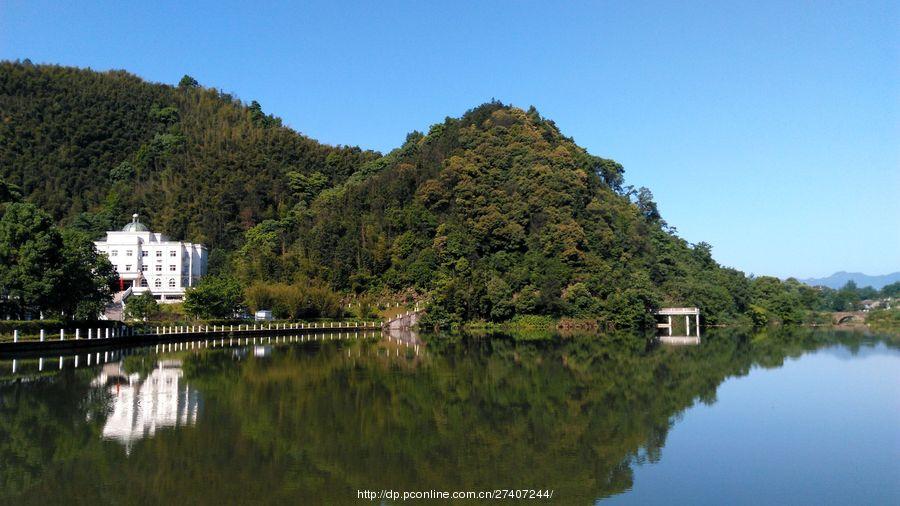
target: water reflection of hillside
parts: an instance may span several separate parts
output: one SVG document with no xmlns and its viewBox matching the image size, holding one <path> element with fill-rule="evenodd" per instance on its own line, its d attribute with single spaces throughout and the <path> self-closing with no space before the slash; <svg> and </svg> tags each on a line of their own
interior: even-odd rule
<svg viewBox="0 0 900 506">
<path fill-rule="evenodd" d="M 133 442 L 146 437 L 153 437 L 158 428 L 195 425 L 200 409 L 200 395 L 185 382 L 180 360 L 160 360 L 157 365 L 143 380 L 138 373 L 126 373 L 121 362 L 104 365 L 99 374 L 92 382 L 92 386 L 105 387 L 111 396 L 112 409 L 105 422 L 102 432 L 103 438 L 120 441 L 129 451 Z"/>
<path fill-rule="evenodd" d="M 322 504 L 357 503 L 356 490 L 369 486 L 387 486 L 397 489 L 480 489 L 498 486 L 553 487 L 566 504 L 588 504 L 633 488 L 635 465 L 663 460 L 669 429 L 696 403 L 715 404 L 718 387 L 729 378 L 748 374 L 754 367 L 777 368 L 789 359 L 819 350 L 845 350 L 863 355 L 882 340 L 873 336 L 790 328 L 752 331 L 722 329 L 705 336 L 699 346 L 667 346 L 627 334 L 560 336 L 544 340 L 518 336 L 426 335 L 418 340 L 392 336 L 370 340 L 350 334 L 293 338 L 272 337 L 219 348 L 172 345 L 174 354 L 135 354 L 105 369 L 63 368 L 56 373 L 0 383 L 0 442 L 16 442 L 0 455 L 0 504 L 64 503 L 76 495 L 84 503 L 205 504 L 305 503 L 313 496 Z M 194 426 L 141 442 L 162 427 Z M 125 444 L 128 454 L 103 441 L 101 437 Z M 39 365 L 28 363 L 27 371 L 39 370 Z"/>
</svg>

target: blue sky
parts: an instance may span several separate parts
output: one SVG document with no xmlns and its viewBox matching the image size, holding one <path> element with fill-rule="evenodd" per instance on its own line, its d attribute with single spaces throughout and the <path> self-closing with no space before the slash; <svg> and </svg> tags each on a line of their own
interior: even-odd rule
<svg viewBox="0 0 900 506">
<path fill-rule="evenodd" d="M 494 98 L 523 107 L 532 105 L 592 153 L 624 163 L 627 183 L 652 188 L 665 219 L 691 242 L 708 241 L 718 261 L 756 275 L 821 276 L 840 270 L 882 273 L 900 270 L 900 2 L 491 2 L 228 2 L 55 2 L 4 0 L 0 4 L 0 59 L 23 59 L 98 69 L 126 69 L 148 80 L 175 84 L 183 74 L 261 105 L 299 131 L 326 143 L 357 145 L 386 152 L 400 144 L 410 130 L 421 129 Z"/>
</svg>

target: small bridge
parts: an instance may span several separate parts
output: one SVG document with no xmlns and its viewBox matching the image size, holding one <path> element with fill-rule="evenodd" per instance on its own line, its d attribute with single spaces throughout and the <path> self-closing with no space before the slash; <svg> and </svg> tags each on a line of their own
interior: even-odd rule
<svg viewBox="0 0 900 506">
<path fill-rule="evenodd" d="M 853 311 L 851 312 L 834 312 L 832 315 L 832 320 L 834 324 L 863 323 L 866 321 L 867 313 L 862 311 Z"/>
</svg>

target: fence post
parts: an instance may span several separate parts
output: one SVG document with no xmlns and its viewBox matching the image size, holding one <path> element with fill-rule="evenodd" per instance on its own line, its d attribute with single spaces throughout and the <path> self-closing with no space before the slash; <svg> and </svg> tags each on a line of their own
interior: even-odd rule
<svg viewBox="0 0 900 506">
<path fill-rule="evenodd" d="M 45 331 L 46 330 L 42 329 L 40 331 L 40 341 L 43 342 L 45 338 Z"/>
<path fill-rule="evenodd" d="M 75 339 L 78 340 L 80 339 L 80 329 L 76 328 L 75 333 Z"/>
<path fill-rule="evenodd" d="M 18 342 L 19 331 L 16 329 L 15 329 L 13 334 L 14 340 L 13 342 L 16 343 Z"/>
<path fill-rule="evenodd" d="M 64 329 L 60 329 L 60 341 L 63 341 L 64 339 Z"/>
</svg>

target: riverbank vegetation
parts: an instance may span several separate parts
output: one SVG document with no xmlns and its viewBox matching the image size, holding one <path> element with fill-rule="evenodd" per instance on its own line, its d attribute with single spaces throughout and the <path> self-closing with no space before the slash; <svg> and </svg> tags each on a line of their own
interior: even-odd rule
<svg viewBox="0 0 900 506">
<path fill-rule="evenodd" d="M 113 267 L 105 257 L 97 253 L 89 236 L 80 231 L 57 227 L 49 215 L 33 204 L 21 201 L 19 189 L 0 180 L 0 317 L 7 319 L 46 318 L 58 318 L 66 321 L 94 319 L 111 299 L 111 286 L 116 277 Z"/>
<path fill-rule="evenodd" d="M 870 329 L 877 332 L 888 333 L 896 335 L 900 333 L 900 309 L 894 308 L 892 309 L 881 309 L 872 311 L 868 314 L 867 323 Z"/>
<path fill-rule="evenodd" d="M 123 71 L 101 73 L 65 67 L 0 62 L 0 136 L 11 141 L 0 144 L 0 176 L 18 187 L 24 201 L 44 207 L 54 222 L 94 236 L 119 227 L 132 212 L 141 212 L 150 228 L 210 246 L 210 278 L 188 293 L 184 309 L 199 318 L 232 317 L 236 308 L 272 309 L 281 317 L 337 316 L 346 302 L 388 297 L 428 302 L 426 325 L 443 327 L 476 321 L 515 324 L 531 317 L 590 322 L 602 329 L 646 327 L 653 323 L 652 311 L 661 306 L 700 306 L 705 324 L 803 322 L 811 311 L 846 309 L 863 294 L 807 287 L 794 280 L 750 276 L 717 263 L 707 242 L 688 243 L 663 218 L 649 189 L 626 185 L 622 164 L 588 153 L 534 108 L 524 110 L 493 101 L 432 126 L 427 133 L 411 132 L 400 147 L 385 155 L 355 147 L 325 146 L 288 128 L 254 101 L 248 104 L 186 76 L 177 86 L 147 83 Z"/>
</svg>

